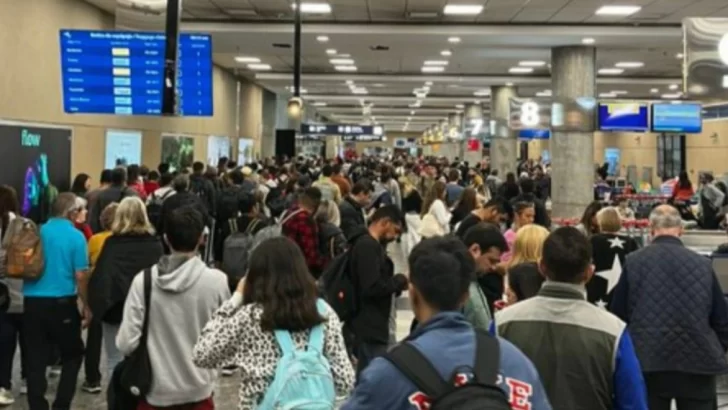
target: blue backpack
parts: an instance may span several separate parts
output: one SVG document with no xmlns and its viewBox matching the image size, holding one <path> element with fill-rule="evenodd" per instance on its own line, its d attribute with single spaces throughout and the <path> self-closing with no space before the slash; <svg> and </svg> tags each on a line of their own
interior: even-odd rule
<svg viewBox="0 0 728 410">
<path fill-rule="evenodd" d="M 289 331 L 281 330 L 275 330 L 275 336 L 283 354 L 277 366 L 275 377 L 268 389 L 261 404 L 256 408 L 260 410 L 331 410 L 335 409 L 336 395 L 330 364 L 323 354 L 324 342 L 324 324 L 319 324 L 311 329 L 309 341 L 305 350 L 297 350 Z M 319 298 L 316 305 L 319 311 L 323 316 L 326 311 L 326 303 Z"/>
</svg>

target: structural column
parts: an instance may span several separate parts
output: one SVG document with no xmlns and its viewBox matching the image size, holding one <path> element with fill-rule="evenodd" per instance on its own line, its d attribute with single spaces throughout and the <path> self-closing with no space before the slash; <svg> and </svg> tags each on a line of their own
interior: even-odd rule
<svg viewBox="0 0 728 410">
<path fill-rule="evenodd" d="M 552 215 L 556 217 L 572 218 L 581 216 L 589 203 L 593 201 L 594 165 L 594 132 L 571 132 L 557 131 L 552 133 L 550 148 L 552 160 L 552 190 Z M 594 47 L 573 46 L 553 48 L 551 57 L 552 71 L 552 93 L 556 101 L 563 100 L 568 101 L 583 97 L 594 98 L 596 90 L 596 51 Z"/>
<path fill-rule="evenodd" d="M 518 157 L 518 142 L 516 134 L 510 129 L 509 124 L 510 100 L 517 97 L 517 92 L 516 88 L 509 86 L 497 86 L 491 88 L 491 120 L 495 121 L 495 135 L 491 135 L 490 152 L 490 157 L 491 169 L 497 170 L 503 179 L 508 172 L 516 172 Z"/>
</svg>

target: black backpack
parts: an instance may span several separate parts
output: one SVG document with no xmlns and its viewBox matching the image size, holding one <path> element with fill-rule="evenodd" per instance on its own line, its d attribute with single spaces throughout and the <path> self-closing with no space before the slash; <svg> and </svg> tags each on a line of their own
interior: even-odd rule
<svg viewBox="0 0 728 410">
<path fill-rule="evenodd" d="M 237 217 L 239 209 L 239 200 L 243 192 L 241 188 L 237 186 L 231 186 L 223 189 L 219 195 L 217 215 L 219 221 L 226 221 Z"/>
<path fill-rule="evenodd" d="M 147 206 L 147 213 L 150 223 L 156 228 L 160 227 L 161 220 L 162 208 L 164 200 L 172 194 L 176 192 L 172 188 L 163 195 L 159 197 L 153 194 L 151 196 L 149 202 Z"/>
<path fill-rule="evenodd" d="M 206 180 L 200 177 L 191 179 L 190 188 L 190 192 L 199 197 L 209 212 L 213 212 L 216 210 L 209 209 L 210 199 L 207 192 L 205 184 Z"/>
<path fill-rule="evenodd" d="M 500 357 L 499 343 L 496 338 L 482 331 L 475 330 L 476 350 L 474 367 L 456 368 L 450 381 L 443 380 L 438 372 L 427 358 L 416 348 L 412 344 L 407 342 L 399 344 L 384 357 L 389 361 L 415 385 L 430 401 L 429 410 L 510 410 L 511 408 L 504 392 L 496 385 L 499 371 Z M 474 378 L 466 384 L 458 385 L 456 381 L 456 376 L 464 371 L 474 374 Z"/>
<path fill-rule="evenodd" d="M 334 258 L 325 269 L 318 281 L 319 290 L 321 295 L 338 315 L 340 320 L 345 323 L 353 319 L 358 311 L 358 297 L 354 279 L 351 274 L 350 265 L 350 249 Z"/>
</svg>

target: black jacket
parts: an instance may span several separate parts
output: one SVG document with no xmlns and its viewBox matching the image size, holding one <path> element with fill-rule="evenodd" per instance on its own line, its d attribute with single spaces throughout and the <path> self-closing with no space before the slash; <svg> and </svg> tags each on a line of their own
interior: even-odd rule
<svg viewBox="0 0 728 410">
<path fill-rule="evenodd" d="M 394 277 L 393 272 L 393 264 L 386 254 L 385 248 L 367 232 L 365 232 L 351 239 L 352 247 L 350 258 L 352 278 L 358 288 L 359 298 L 359 310 L 356 315 L 351 321 L 351 327 L 357 341 L 369 343 L 387 344 L 389 340 L 389 321 L 392 305 L 392 297 L 406 288 L 406 282 L 401 275 Z"/>
<path fill-rule="evenodd" d="M 120 186 L 110 186 L 107 188 L 99 191 L 89 202 L 87 206 L 88 210 L 88 218 L 89 224 L 93 232 L 96 233 L 103 231 L 100 221 L 100 216 L 103 210 L 109 205 L 114 202 L 118 203 L 127 197 L 138 196 L 137 192 L 130 188 L 124 185 Z"/>
<path fill-rule="evenodd" d="M 603 277 L 605 273 L 618 266 L 621 267 L 625 265 L 627 255 L 639 249 L 639 247 L 635 239 L 631 237 L 613 234 L 602 233 L 598 233 L 590 236 L 595 273 L 590 281 L 586 285 L 588 301 L 592 303 L 603 302 L 609 306 L 611 299 L 611 293 L 608 288 L 608 280 Z"/>
<path fill-rule="evenodd" d="M 339 205 L 341 221 L 340 228 L 348 239 L 353 238 L 361 229 L 366 227 L 363 211 L 361 205 L 360 205 L 350 197 L 345 197 Z"/>
<path fill-rule="evenodd" d="M 164 252 L 159 238 L 152 235 L 112 235 L 106 239 L 93 272 L 90 279 L 88 291 L 89 303 L 94 318 L 113 324 L 121 323 L 123 308 L 132 281 L 137 274 L 157 263 Z"/>
<path fill-rule="evenodd" d="M 217 197 L 217 192 L 213 183 L 202 175 L 193 175 L 190 176 L 190 191 L 200 198 L 205 206 L 209 215 L 214 215 L 217 210 Z"/>
<path fill-rule="evenodd" d="M 535 216 L 534 223 L 543 227 L 549 229 L 551 225 L 551 220 L 546 209 L 544 202 L 531 193 L 524 193 L 517 196 L 511 200 L 511 204 L 514 205 L 520 202 L 529 202 L 534 204 L 535 210 Z"/>
</svg>

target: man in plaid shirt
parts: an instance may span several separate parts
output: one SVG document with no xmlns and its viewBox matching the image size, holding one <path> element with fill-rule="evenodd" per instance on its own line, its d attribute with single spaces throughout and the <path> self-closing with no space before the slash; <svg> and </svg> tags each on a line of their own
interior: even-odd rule
<svg viewBox="0 0 728 410">
<path fill-rule="evenodd" d="M 294 241 L 301 249 L 305 257 L 309 270 L 313 272 L 320 271 L 324 263 L 324 258 L 319 251 L 319 230 L 314 218 L 316 212 L 321 201 L 321 191 L 317 188 L 308 188 L 299 194 L 297 204 L 283 217 L 285 221 L 282 226 L 282 231 L 284 235 Z"/>
</svg>

